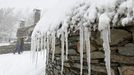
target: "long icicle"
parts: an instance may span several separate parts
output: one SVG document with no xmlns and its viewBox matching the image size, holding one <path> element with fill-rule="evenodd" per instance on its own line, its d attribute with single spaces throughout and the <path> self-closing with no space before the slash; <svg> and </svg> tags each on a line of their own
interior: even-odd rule
<svg viewBox="0 0 134 75">
<path fill-rule="evenodd" d="M 67 27 L 65 30 L 65 35 L 66 47 L 66 60 L 68 60 L 68 36 Z"/>
<path fill-rule="evenodd" d="M 35 39 L 35 35 L 33 38 L 32 36 L 31 43 L 32 57 L 32 62 L 34 62 L 35 58 L 36 46 Z"/>
<path fill-rule="evenodd" d="M 38 58 L 38 54 L 40 46 L 40 40 L 39 36 L 41 35 L 38 35 L 37 40 L 37 46 L 36 59 L 36 65 L 37 67 Z"/>
<path fill-rule="evenodd" d="M 36 55 L 37 47 L 37 35 L 35 35 L 34 42 L 34 48 L 35 46 L 34 50 L 33 54 L 34 52 L 33 56 L 33 60 L 34 58 L 33 62 L 35 63 L 36 59 Z"/>
<path fill-rule="evenodd" d="M 44 45 L 43 41 L 44 43 L 43 39 L 44 41 L 43 36 L 41 33 L 41 40 L 40 38 L 41 42 L 40 40 L 41 45 L 40 43 L 41 47 L 40 45 L 41 49 L 40 47 L 41 51 L 42 57 L 43 55 L 43 43 Z"/>
<path fill-rule="evenodd" d="M 47 52 L 46 50 L 47 54 L 47 62 L 46 62 L 48 65 L 49 57 L 49 52 L 50 48 L 49 47 L 50 43 L 49 45 L 50 39 L 48 34 L 47 37 Z"/>
<path fill-rule="evenodd" d="M 46 68 L 47 64 L 46 63 L 47 59 L 47 55 L 46 51 L 47 53 L 46 46 L 46 34 L 44 34 L 43 41 L 44 41 L 43 44 L 43 50 L 44 48 L 43 53 L 43 59 L 45 60 L 44 63 L 45 61 L 44 66 L 45 71 L 44 72 L 45 74 L 43 75 L 47 75 L 46 72 Z"/>
<path fill-rule="evenodd" d="M 53 31 L 52 36 L 52 63 L 54 61 L 55 49 L 55 31 Z"/>
<path fill-rule="evenodd" d="M 83 29 L 83 25 L 80 25 L 80 65 L 81 63 L 80 68 L 80 75 L 82 75 L 83 71 L 83 45 L 84 39 L 83 41 L 84 36 L 83 38 L 84 34 L 82 33 L 84 33 Z"/>
<path fill-rule="evenodd" d="M 91 59 L 90 52 L 91 54 L 90 49 L 91 49 L 90 46 L 90 38 L 91 34 L 90 30 L 86 27 L 85 28 L 85 34 L 86 46 L 87 59 L 88 71 L 88 75 L 91 75 L 91 66 L 90 61 L 91 63 Z"/>
<path fill-rule="evenodd" d="M 105 61 L 106 65 L 105 63 L 108 75 L 111 75 L 111 69 L 110 65 L 111 67 L 110 62 L 110 53 L 111 51 L 110 50 L 109 39 L 110 41 L 109 37 L 109 33 L 108 29 L 105 29 L 101 31 L 101 37 L 103 40 L 103 46 L 105 53 Z"/>
<path fill-rule="evenodd" d="M 47 39 L 46 34 L 44 34 L 44 45 L 43 56 L 44 54 L 43 60 L 45 56 L 46 58 L 46 54 L 48 53 L 45 53 L 47 49 L 46 50 L 47 46 L 46 47 L 47 43 L 46 45 L 47 42 L 46 37 Z M 46 60 L 46 59 L 45 58 L 45 60 Z"/>
<path fill-rule="evenodd" d="M 61 62 L 62 66 L 61 67 L 61 75 L 63 75 L 64 63 L 64 37 L 65 39 L 64 35 L 64 31 L 62 31 L 61 38 L 61 46 L 62 44 L 61 49 Z"/>
</svg>

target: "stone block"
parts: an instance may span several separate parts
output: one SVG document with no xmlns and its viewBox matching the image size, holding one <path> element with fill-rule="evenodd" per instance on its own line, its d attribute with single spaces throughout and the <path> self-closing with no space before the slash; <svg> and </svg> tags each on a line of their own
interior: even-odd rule
<svg viewBox="0 0 134 75">
<path fill-rule="evenodd" d="M 130 36 L 132 36 L 130 32 L 129 34 L 129 32 L 122 29 L 111 29 L 111 35 L 110 33 L 111 39 L 110 45 L 118 45 L 119 43 L 125 41 L 123 40 L 128 40 L 133 37 Z M 100 38 L 100 34 L 99 33 L 95 35 L 99 35 L 98 36 L 96 40 L 96 41 L 98 45 L 102 45 L 102 40 Z"/>
<path fill-rule="evenodd" d="M 100 51 L 95 51 L 97 52 L 92 52 L 91 55 L 91 59 L 100 59 L 105 58 L 104 53 Z"/>
<path fill-rule="evenodd" d="M 134 44 L 130 43 L 122 47 L 118 47 L 119 53 L 123 55 L 130 56 L 134 56 Z"/>
<path fill-rule="evenodd" d="M 134 42 L 134 32 L 132 32 L 133 40 L 133 44 Z"/>
<path fill-rule="evenodd" d="M 79 54 L 80 52 L 80 43 L 79 41 L 76 45 L 76 49 Z M 90 44 L 91 51 L 90 49 L 91 52 L 96 50 L 96 47 L 92 44 Z M 82 52 L 86 53 L 86 50 L 84 46 L 84 51 Z"/>
<path fill-rule="evenodd" d="M 119 67 L 119 71 L 120 75 L 134 75 L 134 66 L 121 66 L 123 67 Z"/>
<path fill-rule="evenodd" d="M 121 55 L 117 54 L 119 55 L 111 55 L 111 62 L 114 62 L 124 64 L 129 64 L 130 66 L 130 64 L 134 65 L 134 57 L 130 57 Z"/>
<path fill-rule="evenodd" d="M 101 66 L 91 65 L 91 70 L 98 72 L 108 73 L 106 71 L 106 67 L 105 66 Z M 115 75 L 114 69 L 111 68 L 111 74 L 114 75 Z"/>
</svg>

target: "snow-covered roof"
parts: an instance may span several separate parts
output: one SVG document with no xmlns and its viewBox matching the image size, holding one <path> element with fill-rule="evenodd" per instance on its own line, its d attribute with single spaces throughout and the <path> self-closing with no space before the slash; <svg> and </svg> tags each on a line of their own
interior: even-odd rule
<svg viewBox="0 0 134 75">
<path fill-rule="evenodd" d="M 63 71 L 64 55 L 64 42 L 66 45 L 66 57 L 67 59 L 68 47 L 68 32 L 69 34 L 71 29 L 80 31 L 80 62 L 81 64 L 80 75 L 82 75 L 83 51 L 83 45 L 85 45 L 89 46 L 90 44 L 90 39 L 89 41 L 90 35 L 92 30 L 99 30 L 101 33 L 101 38 L 103 41 L 103 46 L 105 53 L 106 68 L 107 70 L 108 75 L 111 75 L 110 60 L 110 48 L 109 44 L 110 40 L 110 26 L 115 26 L 120 25 L 124 26 L 128 24 L 129 23 L 133 23 L 134 21 L 134 0 L 63 0 L 58 3 L 57 4 L 57 5 L 50 9 L 48 9 L 35 28 L 32 34 L 32 43 L 31 48 L 34 52 L 35 51 L 39 49 L 39 47 L 43 50 L 44 50 L 42 45 L 44 45 L 45 48 L 48 52 L 47 54 L 49 54 L 49 50 L 50 48 L 49 44 L 51 44 L 53 53 L 52 56 L 52 61 L 54 57 L 55 47 L 55 36 L 57 36 L 61 35 L 61 40 L 62 44 L 61 48 L 62 52 L 61 53 L 62 58 L 61 60 L 62 62 L 61 75 Z M 90 75 L 90 51 L 90 47 L 85 48 L 87 49 L 88 69 L 89 74 L 87 75 Z M 44 44 L 40 40 L 45 42 Z M 51 40 L 52 42 L 49 41 Z M 85 42 L 83 41 L 86 40 Z M 50 55 L 45 55 L 48 56 Z"/>
</svg>

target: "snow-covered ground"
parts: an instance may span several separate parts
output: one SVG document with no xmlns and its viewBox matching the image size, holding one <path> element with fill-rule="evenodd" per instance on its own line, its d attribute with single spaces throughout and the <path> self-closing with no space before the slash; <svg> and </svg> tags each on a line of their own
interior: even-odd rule
<svg viewBox="0 0 134 75">
<path fill-rule="evenodd" d="M 43 58 L 40 52 L 39 53 L 37 65 L 33 64 L 31 57 L 31 52 L 27 51 L 25 52 L 23 52 L 23 53 L 19 55 L 20 54 L 11 54 L 13 53 L 8 54 L 4 54 L 0 55 L 0 75 L 45 75 L 43 74 L 44 72 L 44 63 Z"/>
</svg>

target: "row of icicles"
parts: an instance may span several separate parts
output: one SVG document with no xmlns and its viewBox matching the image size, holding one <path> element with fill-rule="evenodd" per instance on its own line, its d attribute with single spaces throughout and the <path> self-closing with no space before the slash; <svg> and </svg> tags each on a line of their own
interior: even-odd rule
<svg viewBox="0 0 134 75">
<path fill-rule="evenodd" d="M 55 53 L 56 35 L 56 31 L 51 32 L 53 33 L 48 32 L 50 33 L 45 33 L 37 32 L 36 35 L 32 36 L 31 47 L 31 49 L 33 53 L 33 59 L 37 59 L 35 60 L 37 63 L 38 57 L 38 51 L 41 50 L 47 55 L 45 55 L 46 61 L 45 60 L 46 65 L 48 64 L 49 56 L 50 48 L 52 51 L 52 61 L 53 63 L 55 56 L 54 57 Z M 79 28 L 80 40 L 79 38 L 80 42 L 80 75 L 84 74 L 83 73 L 83 50 L 85 46 L 86 48 L 87 59 L 88 69 L 88 75 L 91 75 L 91 66 L 90 61 L 91 63 L 91 58 L 90 53 L 91 55 L 90 48 L 91 50 L 90 45 L 91 30 L 90 28 L 83 25 L 80 25 Z M 106 68 L 108 75 L 111 75 L 110 59 L 110 52 L 109 39 L 110 41 L 109 37 L 110 33 L 109 35 L 109 29 L 105 29 L 99 32 L 101 32 L 101 37 L 103 41 L 103 47 L 105 52 L 105 56 Z M 67 28 L 66 28 L 61 31 L 61 66 L 62 64 L 61 69 L 61 75 L 63 75 L 64 63 L 65 60 L 68 60 L 68 35 Z M 66 53 L 65 55 L 63 54 Z"/>
</svg>

